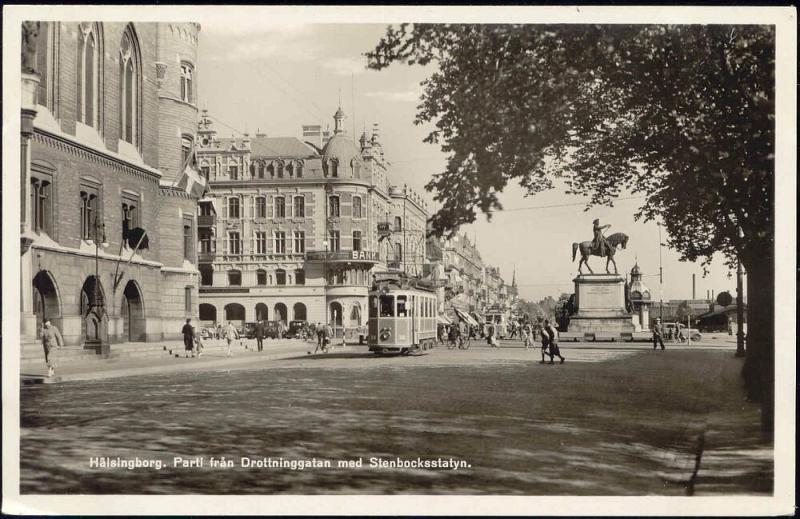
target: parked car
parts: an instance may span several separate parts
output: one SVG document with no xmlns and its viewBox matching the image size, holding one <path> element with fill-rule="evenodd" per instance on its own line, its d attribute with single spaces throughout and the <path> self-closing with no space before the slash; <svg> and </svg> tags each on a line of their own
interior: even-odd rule
<svg viewBox="0 0 800 519">
<path fill-rule="evenodd" d="M 247 322 L 243 324 L 243 328 L 239 330 L 240 335 L 242 338 L 253 339 L 255 338 L 255 328 L 256 322 Z"/>
<path fill-rule="evenodd" d="M 285 332 L 284 337 L 289 338 L 302 338 L 304 334 L 304 330 L 306 326 L 306 321 L 302 320 L 294 320 L 289 323 L 288 330 Z"/>
<path fill-rule="evenodd" d="M 266 321 L 265 324 L 266 329 L 265 334 L 266 338 L 272 339 L 276 339 L 280 338 L 280 325 L 279 321 Z"/>
<path fill-rule="evenodd" d="M 664 323 L 663 328 L 664 337 L 674 339 L 685 339 L 688 335 L 692 341 L 698 341 L 702 340 L 702 333 L 697 329 L 693 328 L 689 328 L 687 333 L 686 325 L 681 323 L 669 322 L 668 323 Z"/>
</svg>

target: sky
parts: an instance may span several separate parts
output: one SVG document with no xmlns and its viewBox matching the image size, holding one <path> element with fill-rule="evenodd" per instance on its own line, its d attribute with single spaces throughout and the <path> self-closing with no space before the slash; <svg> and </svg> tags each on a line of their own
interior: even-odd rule
<svg viewBox="0 0 800 519">
<path fill-rule="evenodd" d="M 200 107 L 209 110 L 220 136 L 260 131 L 270 136 L 300 136 L 303 124 L 333 125 L 333 116 L 340 102 L 346 116 L 345 129 L 356 137 L 378 122 L 393 184 L 406 184 L 423 195 L 435 210 L 432 193 L 424 192 L 424 187 L 434 174 L 443 170 L 447 159 L 437 146 L 422 142 L 432 127 L 413 124 L 422 90 L 421 82 L 435 71 L 435 63 L 425 67 L 396 64 L 382 71 L 367 70 L 364 54 L 375 46 L 386 30 L 383 24 L 314 24 L 292 23 L 270 24 L 260 19 L 242 20 L 235 26 L 207 21 L 201 27 L 198 63 L 198 99 Z M 630 236 L 627 250 L 618 251 L 616 258 L 620 274 L 628 273 L 637 261 L 652 292 L 666 300 L 692 298 L 692 274 L 696 275 L 696 297 L 703 298 L 712 290 L 716 294 L 726 289 L 735 295 L 735 275 L 716 257 L 705 277 L 700 263 L 679 262 L 677 252 L 659 245 L 659 227 L 654 223 L 635 222 L 632 215 L 643 202 L 641 198 L 620 200 L 612 207 L 595 207 L 585 213 L 583 199 L 556 189 L 528 198 L 518 185 L 509 185 L 500 197 L 505 211 L 494 213 L 490 222 L 480 213 L 476 222 L 460 230 L 476 241 L 484 262 L 498 267 L 508 284 L 514 271 L 521 296 L 531 301 L 572 291 L 578 260 L 572 261 L 571 243 L 592 239 L 592 219 L 599 218 L 602 224 L 611 224 L 605 235 L 621 231 Z M 592 257 L 589 264 L 595 272 L 604 272 L 604 259 Z M 659 261 L 663 267 L 664 285 L 659 287 Z"/>
</svg>

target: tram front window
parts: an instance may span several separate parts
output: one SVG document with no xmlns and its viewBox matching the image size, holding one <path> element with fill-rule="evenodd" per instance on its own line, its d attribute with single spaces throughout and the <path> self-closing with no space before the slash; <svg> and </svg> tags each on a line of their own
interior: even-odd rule
<svg viewBox="0 0 800 519">
<path fill-rule="evenodd" d="M 369 317 L 374 318 L 378 316 L 378 298 L 372 294 L 369 298 Z"/>
<path fill-rule="evenodd" d="M 397 296 L 397 317 L 407 317 L 407 310 L 406 308 L 407 296 Z"/>
<path fill-rule="evenodd" d="M 381 317 L 394 317 L 394 296 L 388 295 L 381 295 L 379 299 L 380 312 L 379 315 Z"/>
</svg>

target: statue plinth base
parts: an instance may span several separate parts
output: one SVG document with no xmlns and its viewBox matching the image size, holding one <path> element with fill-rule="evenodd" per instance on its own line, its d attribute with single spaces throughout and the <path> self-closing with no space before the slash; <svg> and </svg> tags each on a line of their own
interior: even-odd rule
<svg viewBox="0 0 800 519">
<path fill-rule="evenodd" d="M 625 306 L 625 282 L 623 277 L 617 274 L 590 274 L 577 276 L 574 280 L 575 288 L 575 304 L 578 310 L 569 320 L 569 334 L 589 334 L 595 337 L 616 337 L 634 332 L 634 327 L 631 317 Z"/>
</svg>

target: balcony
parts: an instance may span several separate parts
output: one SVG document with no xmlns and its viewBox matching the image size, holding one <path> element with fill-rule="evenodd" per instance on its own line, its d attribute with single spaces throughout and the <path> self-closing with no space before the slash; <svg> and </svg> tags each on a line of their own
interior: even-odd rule
<svg viewBox="0 0 800 519">
<path fill-rule="evenodd" d="M 216 215 L 198 215 L 197 220 L 198 218 L 198 227 L 214 227 L 216 222 Z"/>
</svg>

